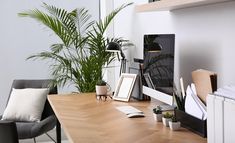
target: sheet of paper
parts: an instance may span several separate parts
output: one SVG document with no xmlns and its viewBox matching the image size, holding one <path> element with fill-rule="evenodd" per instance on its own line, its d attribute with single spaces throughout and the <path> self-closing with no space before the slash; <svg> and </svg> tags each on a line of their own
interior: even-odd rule
<svg viewBox="0 0 235 143">
<path fill-rule="evenodd" d="M 183 78 L 181 76 L 180 81 L 180 83 L 181 91 L 184 99 L 185 95 L 185 91 L 184 87 Z"/>
<path fill-rule="evenodd" d="M 202 120 L 204 116 L 203 113 L 203 112 L 194 99 L 193 100 L 192 94 L 193 94 L 190 86 L 188 86 L 186 90 L 186 95 L 187 93 L 186 97 L 185 106 L 185 112 L 197 118 Z"/>
<path fill-rule="evenodd" d="M 206 120 L 207 118 L 207 112 L 205 104 L 203 103 L 197 95 L 196 88 L 194 84 L 192 82 L 191 86 L 192 94 L 191 94 L 194 100 L 197 104 L 199 108 L 200 108 L 203 113 L 203 120 Z"/>
</svg>

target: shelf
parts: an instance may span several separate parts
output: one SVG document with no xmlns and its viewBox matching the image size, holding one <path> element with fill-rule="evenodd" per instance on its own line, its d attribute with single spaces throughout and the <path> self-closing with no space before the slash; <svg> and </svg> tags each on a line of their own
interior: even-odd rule
<svg viewBox="0 0 235 143">
<path fill-rule="evenodd" d="M 225 2 L 232 1 L 234 0 L 162 0 L 160 1 L 152 2 L 147 4 L 137 5 L 135 8 L 136 12 L 140 12 L 157 11 L 170 11 L 172 10 L 185 8 L 199 6 L 211 4 L 220 3 Z"/>
</svg>

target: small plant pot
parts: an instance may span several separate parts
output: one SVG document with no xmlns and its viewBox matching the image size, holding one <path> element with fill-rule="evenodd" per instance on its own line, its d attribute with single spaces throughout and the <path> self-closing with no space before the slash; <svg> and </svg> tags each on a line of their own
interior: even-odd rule
<svg viewBox="0 0 235 143">
<path fill-rule="evenodd" d="M 169 127 L 169 121 L 173 121 L 172 120 L 171 118 L 166 118 L 162 117 L 162 121 L 165 126 L 168 127 Z"/>
<path fill-rule="evenodd" d="M 154 120 L 158 122 L 161 122 L 162 120 L 163 114 L 157 114 L 153 113 Z"/>
<path fill-rule="evenodd" d="M 179 129 L 181 125 L 182 124 L 178 121 L 179 122 L 175 122 L 169 121 L 169 125 L 170 129 L 174 131 Z"/>
<path fill-rule="evenodd" d="M 106 85 L 102 86 L 98 85 L 100 86 L 96 85 L 96 95 L 107 95 L 107 86 Z"/>
</svg>

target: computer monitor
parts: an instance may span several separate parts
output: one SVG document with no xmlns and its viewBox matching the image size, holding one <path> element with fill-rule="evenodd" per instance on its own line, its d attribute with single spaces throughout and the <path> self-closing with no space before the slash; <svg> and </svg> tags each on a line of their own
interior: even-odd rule
<svg viewBox="0 0 235 143">
<path fill-rule="evenodd" d="M 173 95 L 174 89 L 173 91 L 174 81 L 174 55 L 175 35 L 173 34 L 147 34 L 149 35 L 144 35 L 144 49 L 143 47 L 144 54 L 144 58 L 143 62 L 144 66 L 143 72 L 144 76 L 143 75 L 144 80 L 143 85 L 143 93 L 159 100 L 168 104 L 172 104 L 173 100 Z M 149 49 L 159 49 L 160 45 L 160 50 L 153 51 Z M 157 47 L 152 47 L 156 45 Z"/>
</svg>

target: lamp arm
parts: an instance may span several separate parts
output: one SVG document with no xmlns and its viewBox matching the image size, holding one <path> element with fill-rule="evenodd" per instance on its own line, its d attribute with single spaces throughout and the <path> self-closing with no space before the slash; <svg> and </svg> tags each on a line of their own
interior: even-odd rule
<svg viewBox="0 0 235 143">
<path fill-rule="evenodd" d="M 121 49 L 120 48 L 120 52 L 122 59 L 125 59 L 125 55 Z"/>
</svg>

